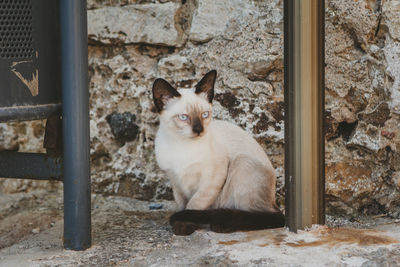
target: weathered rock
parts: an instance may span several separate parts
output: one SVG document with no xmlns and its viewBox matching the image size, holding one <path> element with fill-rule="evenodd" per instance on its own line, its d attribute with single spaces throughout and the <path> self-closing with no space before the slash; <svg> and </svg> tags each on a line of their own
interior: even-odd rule
<svg viewBox="0 0 400 267">
<path fill-rule="evenodd" d="M 374 40 L 376 30 L 379 24 L 379 14 L 381 1 L 373 1 L 363 0 L 357 1 L 336 0 L 332 1 L 327 1 L 328 5 L 334 12 L 338 21 L 345 29 L 348 33 L 350 38 L 353 38 L 354 44 L 357 48 L 365 51 L 368 44 L 369 43 Z"/>
<path fill-rule="evenodd" d="M 400 171 L 400 153 L 398 152 L 394 152 L 390 159 L 390 168 L 395 171 L 398 172 Z M 393 176 L 394 178 L 396 174 L 393 174 Z"/>
<path fill-rule="evenodd" d="M 400 76 L 397 65 L 397 42 L 389 37 L 384 13 L 381 14 L 383 1 L 349 1 L 336 0 L 327 2 L 326 20 L 326 115 L 327 127 L 326 160 L 327 164 L 326 171 L 328 203 L 331 212 L 350 213 L 357 211 L 372 214 L 386 212 L 399 205 L 395 199 L 400 196 L 399 190 L 394 188 L 391 182 L 393 174 L 387 162 L 392 162 L 399 148 L 396 138 L 398 131 L 394 123 L 398 119 L 395 115 L 398 96 L 396 78 Z M 362 184 L 363 189 L 357 188 L 358 184 Z"/>
<path fill-rule="evenodd" d="M 376 153 L 378 152 L 381 147 L 380 141 L 382 140 L 378 128 L 372 125 L 367 125 L 363 122 L 359 122 L 355 131 L 355 132 L 347 143 L 347 145 L 352 146 L 360 146 L 360 147 L 368 149 Z"/>
<path fill-rule="evenodd" d="M 128 5 L 121 7 L 109 7 L 91 10 L 88 11 L 88 30 L 89 40 L 106 44 L 123 43 L 143 43 L 168 46 L 178 46 L 182 45 L 182 41 L 176 28 L 174 19 L 175 13 L 179 7 L 179 4 L 171 2 L 163 4 L 154 4 Z"/>
<path fill-rule="evenodd" d="M 381 1 L 382 3 L 382 19 L 381 24 L 386 26 L 387 27 L 392 38 L 398 41 L 400 41 L 400 18 L 399 14 L 400 10 L 400 2 L 396 0 L 387 0 L 385 1 Z"/>
<path fill-rule="evenodd" d="M 244 1 L 233 0 L 235 1 L 227 0 L 214 1 L 212 0 L 198 0 L 198 6 L 194 13 L 192 24 L 189 35 L 189 39 L 193 42 L 197 43 L 208 42 L 214 37 L 218 35 L 223 33 L 227 27 L 227 25 L 231 19 L 239 15 L 242 10 Z"/>
<path fill-rule="evenodd" d="M 360 119 L 368 123 L 381 128 L 390 117 L 390 111 L 389 107 L 387 103 L 381 103 L 372 111 L 368 113 L 366 113 L 360 114 Z"/>
<path fill-rule="evenodd" d="M 394 190 L 380 181 L 373 178 L 378 174 L 371 171 L 368 166 L 364 165 L 360 162 L 354 162 L 356 165 L 346 163 L 328 164 L 326 168 L 326 175 L 327 179 L 326 184 L 326 193 L 328 196 L 328 200 L 333 199 L 332 203 L 328 204 L 329 208 L 331 212 L 343 212 L 349 214 L 355 212 L 351 209 L 367 214 L 380 214 L 385 212 L 385 210 L 389 210 L 396 206 L 399 193 Z M 340 204 L 340 202 L 344 202 L 344 204 Z"/>
<path fill-rule="evenodd" d="M 371 93 L 373 90 L 368 90 L 371 83 L 368 73 L 368 62 L 362 59 L 363 55 L 360 51 L 354 48 L 354 40 L 341 28 L 339 28 L 329 22 L 326 27 L 326 51 L 327 55 L 326 60 L 327 67 L 326 68 L 326 85 L 328 90 L 332 90 L 340 97 L 345 97 L 349 92 L 353 88 Z"/>
<path fill-rule="evenodd" d="M 400 152 L 400 132 L 399 121 L 400 117 L 392 113 L 392 118 L 386 121 L 385 126 L 381 128 L 381 135 L 385 137 L 386 138 L 388 142 L 388 146 L 390 147 L 392 151 Z M 382 131 L 385 134 L 386 131 L 386 136 L 382 134 Z"/>
<path fill-rule="evenodd" d="M 193 80 L 190 78 L 193 78 L 193 72 L 195 71 L 195 67 L 191 61 L 189 57 L 174 54 L 166 57 L 161 58 L 158 63 L 158 69 L 160 77 L 170 77 L 171 82 L 180 82 L 178 87 L 191 87 Z M 187 83 L 183 84 L 183 80 L 190 80 Z"/>
<path fill-rule="evenodd" d="M 370 183 L 371 171 L 363 166 L 354 166 L 347 163 L 338 163 L 336 164 L 329 164 L 326 166 L 327 186 L 328 184 L 326 193 L 340 198 L 340 199 L 346 203 L 351 203 L 355 197 L 361 194 L 367 194 L 373 192 L 374 186 Z"/>
<path fill-rule="evenodd" d="M 251 72 L 248 75 L 249 80 L 253 81 L 262 80 L 266 79 L 267 77 L 273 70 L 278 69 L 282 69 L 283 65 L 282 58 L 279 57 L 269 62 L 262 60 L 256 62 L 252 64 L 251 68 Z"/>
<path fill-rule="evenodd" d="M 325 137 L 328 141 L 339 136 L 338 129 L 339 123 L 331 116 L 331 112 L 328 110 L 326 110 L 324 116 L 325 114 L 324 124 L 325 122 Z"/>
<path fill-rule="evenodd" d="M 340 27 L 335 26 L 334 22 L 337 17 L 328 17 L 326 28 L 326 77 L 326 103 L 325 107 L 335 121 L 339 122 L 354 123 L 357 119 L 357 113 L 364 109 L 367 105 L 367 100 L 374 92 L 370 85 L 371 81 L 369 74 L 369 68 L 370 64 L 366 61 L 362 59 L 363 54 L 354 47 L 354 40 Z"/>
<path fill-rule="evenodd" d="M 119 178 L 119 182 L 118 187 L 116 194 L 117 195 L 129 197 L 141 200 L 147 200 L 152 199 L 156 195 L 157 185 L 150 181 L 146 181 L 143 172 L 139 176 L 133 175 L 124 175 Z"/>
<path fill-rule="evenodd" d="M 398 190 L 400 191 L 400 171 L 396 172 L 395 172 L 392 177 L 392 181 L 393 183 L 397 189 Z"/>
<path fill-rule="evenodd" d="M 270 125 L 270 121 L 265 113 L 262 113 L 259 119 L 254 128 L 254 130 L 256 134 L 261 134 L 259 133 L 264 132 L 268 130 Z"/>
<path fill-rule="evenodd" d="M 225 92 L 227 93 L 220 93 L 215 95 L 214 99 L 219 102 L 224 107 L 228 109 L 232 109 L 240 104 L 240 103 L 236 96 L 229 92 Z"/>
<path fill-rule="evenodd" d="M 119 113 L 113 112 L 113 113 L 107 116 L 106 119 L 110 126 L 112 134 L 115 136 L 116 140 L 121 141 L 119 142 L 124 143 L 128 141 L 133 141 L 136 137 L 139 131 L 138 132 L 139 127 L 138 126 L 135 122 L 137 117 L 133 114 L 129 112 Z"/>
<path fill-rule="evenodd" d="M 348 142 L 350 138 L 354 135 L 354 132 L 358 124 L 358 121 L 356 121 L 352 123 L 348 123 L 345 121 L 341 122 L 337 125 L 336 137 L 337 136 L 341 136 L 344 141 Z"/>
<path fill-rule="evenodd" d="M 159 68 L 159 69 L 171 71 L 177 71 L 185 69 L 187 69 L 190 63 L 189 59 L 188 58 L 177 55 L 170 55 L 172 56 L 165 57 L 160 60 L 158 64 Z"/>
<path fill-rule="evenodd" d="M 387 71 L 394 81 L 392 85 L 389 89 L 391 92 L 391 100 L 389 104 L 393 112 L 400 114 L 400 65 L 397 63 L 400 62 L 400 42 L 391 40 L 389 39 L 385 47 L 384 46 L 384 51 L 387 63 Z"/>
<path fill-rule="evenodd" d="M 2 123 L 1 125 L 0 123 L 0 151 L 7 150 L 18 150 L 19 148 L 19 143 L 18 136 L 15 132 L 15 129 L 11 126 Z"/>
</svg>

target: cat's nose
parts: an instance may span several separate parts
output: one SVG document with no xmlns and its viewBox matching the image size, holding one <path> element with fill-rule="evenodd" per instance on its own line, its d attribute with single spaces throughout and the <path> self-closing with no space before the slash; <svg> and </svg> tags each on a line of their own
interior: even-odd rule
<svg viewBox="0 0 400 267">
<path fill-rule="evenodd" d="M 203 130 L 203 126 L 199 123 L 197 124 L 195 124 L 192 129 L 194 133 L 197 133 L 195 134 L 200 135 L 200 132 L 201 134 Z"/>
</svg>

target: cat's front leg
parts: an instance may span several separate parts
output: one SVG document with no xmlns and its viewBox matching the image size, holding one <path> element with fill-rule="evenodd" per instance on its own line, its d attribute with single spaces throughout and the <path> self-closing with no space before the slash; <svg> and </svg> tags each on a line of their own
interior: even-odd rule
<svg viewBox="0 0 400 267">
<path fill-rule="evenodd" d="M 177 205 L 177 210 L 179 211 L 184 210 L 188 201 L 187 197 L 186 197 L 181 188 L 180 185 L 179 181 L 176 179 L 177 175 L 177 174 L 171 171 L 167 171 L 167 175 L 169 179 L 170 183 L 170 184 L 172 188 L 174 199 Z"/>
<path fill-rule="evenodd" d="M 179 211 L 184 210 L 187 203 L 188 202 L 187 199 L 178 187 L 174 186 L 173 187 L 173 193 L 174 199 L 177 205 L 177 210 Z"/>
<path fill-rule="evenodd" d="M 218 174 L 211 177 L 202 177 L 203 180 L 208 181 L 201 185 L 199 189 L 190 199 L 187 205 L 186 204 L 186 209 L 204 210 L 207 209 L 213 205 L 221 191 L 226 179 L 226 173 L 224 172 Z"/>
<path fill-rule="evenodd" d="M 218 195 L 219 194 L 209 194 L 213 192 L 201 192 L 199 191 L 191 198 L 186 207 L 186 209 L 195 210 L 205 210 L 211 207 Z"/>
</svg>

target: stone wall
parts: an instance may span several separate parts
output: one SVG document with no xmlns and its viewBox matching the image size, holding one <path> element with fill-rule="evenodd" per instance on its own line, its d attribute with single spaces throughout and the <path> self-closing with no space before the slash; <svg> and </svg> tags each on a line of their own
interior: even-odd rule
<svg viewBox="0 0 400 267">
<path fill-rule="evenodd" d="M 400 5 L 399 1 L 354 1 L 336 0 L 327 2 L 326 21 L 326 109 L 327 113 L 326 184 L 329 206 L 334 210 L 349 213 L 356 211 L 375 214 L 388 212 L 397 217 L 399 216 L 400 194 L 400 133 L 399 129 L 400 97 L 400 33 L 400 21 L 399 17 Z"/>
<path fill-rule="evenodd" d="M 91 152 L 93 192 L 126 196 L 143 200 L 172 199 L 171 190 L 161 171 L 157 168 L 154 158 L 153 142 L 158 122 L 156 114 L 152 112 L 151 85 L 155 78 L 161 77 L 180 87 L 192 86 L 207 70 L 216 69 L 218 73 L 214 105 L 216 117 L 234 122 L 253 134 L 269 155 L 278 174 L 278 200 L 283 205 L 283 157 L 284 151 L 283 106 L 283 0 L 252 1 L 248 0 L 187 0 L 177 1 L 159 0 L 88 0 L 88 7 Z M 333 213 L 350 214 L 361 212 L 369 214 L 388 213 L 398 217 L 400 212 L 400 71 L 400 3 L 396 0 L 361 0 L 357 1 L 333 0 L 326 2 L 326 184 L 328 210 Z M 44 122 L 0 124 L 0 148 L 32 151 L 41 147 Z M 0 190 L 11 192 L 28 190 L 37 187 L 48 187 L 48 182 L 8 180 L 0 182 Z"/>
</svg>

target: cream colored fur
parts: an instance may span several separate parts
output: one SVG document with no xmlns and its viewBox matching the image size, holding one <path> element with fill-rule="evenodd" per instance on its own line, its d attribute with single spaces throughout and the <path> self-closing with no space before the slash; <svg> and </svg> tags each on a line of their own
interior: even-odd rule
<svg viewBox="0 0 400 267">
<path fill-rule="evenodd" d="M 276 179 L 274 170 L 269 159 L 259 144 L 242 129 L 228 122 L 211 119 L 212 106 L 207 100 L 205 94 L 195 94 L 193 89 L 182 89 L 178 91 L 182 96 L 170 99 L 160 115 L 160 126 L 156 136 L 155 145 L 156 158 L 160 168 L 166 171 L 171 183 L 175 200 L 178 204 L 179 210 L 188 209 L 231 208 L 252 211 L 277 211 L 275 203 L 275 187 Z M 210 117 L 204 121 L 204 131 L 200 136 L 194 135 L 190 126 L 178 120 L 177 115 L 206 111 L 210 111 Z"/>
</svg>

